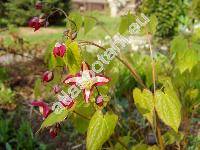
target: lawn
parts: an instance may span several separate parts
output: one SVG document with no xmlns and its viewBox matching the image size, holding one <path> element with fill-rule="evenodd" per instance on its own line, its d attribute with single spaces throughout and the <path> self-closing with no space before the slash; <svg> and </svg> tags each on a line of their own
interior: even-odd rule
<svg viewBox="0 0 200 150">
<path fill-rule="evenodd" d="M 51 25 L 47 28 L 41 28 L 39 32 L 34 32 L 33 29 L 32 29 L 28 27 L 18 27 L 20 28 L 13 27 L 8 31 L 1 33 L 0 32 L 0 37 L 3 37 L 4 39 L 5 45 L 8 45 L 12 43 L 12 37 L 10 36 L 10 32 L 13 32 L 18 33 L 19 36 L 31 44 L 35 44 L 43 42 L 48 42 L 55 41 L 60 39 L 61 41 L 63 32 L 65 29 L 65 27 L 63 26 L 51 26 Z M 85 17 L 86 16 L 90 15 L 94 17 L 99 21 L 95 27 L 90 31 L 86 34 L 84 32 L 84 27 L 81 28 L 78 34 L 78 39 L 81 40 L 81 39 L 88 40 L 103 40 L 108 34 L 105 30 L 106 29 L 111 35 L 115 34 L 116 30 L 118 29 L 118 25 L 120 20 L 120 18 L 114 18 L 110 17 L 107 13 L 103 13 L 95 11 L 91 13 L 85 13 Z M 101 25 L 99 24 L 104 24 L 102 25 L 106 28 L 104 30 Z"/>
</svg>

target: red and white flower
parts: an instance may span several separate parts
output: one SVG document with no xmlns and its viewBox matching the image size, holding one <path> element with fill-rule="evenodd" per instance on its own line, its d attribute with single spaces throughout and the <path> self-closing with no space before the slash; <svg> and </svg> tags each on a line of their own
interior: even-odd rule
<svg viewBox="0 0 200 150">
<path fill-rule="evenodd" d="M 40 111 L 40 112 L 44 118 L 47 118 L 48 117 L 51 112 L 52 114 L 52 111 L 46 103 L 42 101 L 33 101 L 31 104 L 31 105 L 36 106 L 38 106 Z"/>
<path fill-rule="evenodd" d="M 44 119 L 46 118 L 53 112 L 45 102 L 41 101 L 34 101 L 30 103 L 32 104 L 30 105 L 37 106 L 38 106 L 41 114 L 42 114 L 42 115 Z M 51 137 L 51 138 L 55 138 L 60 130 L 60 128 L 61 128 L 59 123 L 56 124 L 56 125 L 50 128 L 49 133 Z"/>
<path fill-rule="evenodd" d="M 104 85 L 110 81 L 110 79 L 102 75 L 95 75 L 95 73 L 91 70 L 90 70 L 89 66 L 86 62 L 82 62 L 82 71 L 74 76 L 72 75 L 68 76 L 64 81 L 65 84 L 75 85 L 78 86 L 82 89 L 86 103 L 88 103 L 91 95 L 92 95 L 93 90 L 95 86 L 100 86 Z"/>
<path fill-rule="evenodd" d="M 51 138 L 54 139 L 57 135 L 61 128 L 60 124 L 58 122 L 55 126 L 50 128 L 49 133 Z"/>
<path fill-rule="evenodd" d="M 43 24 L 44 23 L 44 19 L 40 19 L 39 17 L 32 17 L 34 18 L 30 19 L 28 23 L 29 27 L 30 27 L 34 28 L 34 32 L 40 29 L 40 28 Z"/>
<path fill-rule="evenodd" d="M 53 48 L 53 53 L 55 57 L 58 56 L 63 57 L 66 51 L 66 47 L 64 43 L 59 43 L 58 41 L 55 45 L 54 50 Z"/>
<path fill-rule="evenodd" d="M 51 71 L 48 71 L 44 72 L 44 73 L 42 77 L 43 82 L 49 82 L 53 80 L 54 76 L 53 72 Z"/>
</svg>

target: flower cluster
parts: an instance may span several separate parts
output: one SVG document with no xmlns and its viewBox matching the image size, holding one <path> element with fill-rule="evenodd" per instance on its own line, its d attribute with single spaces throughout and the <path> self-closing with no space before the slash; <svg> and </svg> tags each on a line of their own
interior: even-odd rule
<svg viewBox="0 0 200 150">
<path fill-rule="evenodd" d="M 96 96 L 95 102 L 97 106 L 103 108 L 104 104 L 104 99 L 102 95 L 99 93 L 97 86 L 102 86 L 106 84 L 110 81 L 110 79 L 102 75 L 96 74 L 91 69 L 90 71 L 90 67 L 86 62 L 82 61 L 81 71 L 76 74 L 77 75 L 67 75 L 67 76 L 62 83 L 66 85 L 71 85 L 80 91 L 78 94 L 79 94 L 82 89 L 84 99 L 86 103 L 89 103 L 92 94 L 93 94 L 95 87 L 97 91 L 98 92 L 98 96 Z M 52 91 L 53 89 L 54 94 L 58 96 L 58 102 L 60 107 L 61 105 L 63 109 L 64 109 L 74 110 L 70 108 L 75 107 L 75 100 L 77 96 L 73 96 L 72 92 L 68 95 L 62 96 L 59 95 L 60 91 L 61 93 L 65 92 L 61 90 L 61 88 L 60 83 L 57 84 L 52 86 Z M 53 112 L 56 113 L 56 111 L 54 108 L 54 104 L 51 109 L 44 101 L 34 101 L 30 104 L 33 106 L 37 106 L 44 119 L 48 118 Z M 56 58 L 55 59 L 59 58 L 64 59 L 64 57 L 68 51 L 67 52 L 68 48 L 63 42 L 57 42 L 54 47 L 52 51 L 52 55 Z M 29 22 L 29 27 L 30 27 L 34 28 L 34 32 L 38 30 L 46 23 L 48 19 L 45 19 L 43 15 L 42 17 L 33 17 Z M 45 85 L 54 80 L 54 72 L 49 70 L 44 72 L 42 76 L 42 80 L 44 84 Z M 50 137 L 55 138 L 60 130 L 61 127 L 59 123 L 57 123 L 49 129 Z M 77 31 L 76 31 L 69 29 L 63 33 L 64 36 L 68 38 L 72 41 L 77 37 Z M 41 10 L 43 7 L 41 1 L 37 1 L 35 5 L 35 8 Z"/>
<path fill-rule="evenodd" d="M 82 62 L 81 71 L 79 72 L 75 75 L 68 75 L 63 82 L 63 83 L 71 85 L 77 86 L 82 90 L 84 97 L 86 103 L 88 103 L 91 96 L 95 87 L 104 85 L 110 81 L 110 79 L 102 75 L 96 75 L 90 70 L 90 66 L 85 62 Z M 35 101 L 31 103 L 31 105 L 36 106 L 38 106 L 41 114 L 42 114 L 44 120 L 45 119 L 55 110 L 53 110 L 44 102 L 42 101 Z M 54 48 L 53 49 L 52 54 L 53 52 L 54 57 L 62 57 L 64 56 L 66 52 L 66 48 L 65 44 L 61 43 L 56 43 Z M 62 98 L 58 101 L 63 108 L 69 109 L 73 107 L 75 103 L 75 100 L 70 97 L 72 96 L 69 96 Z M 43 73 L 42 79 L 43 83 L 47 83 L 52 81 L 54 78 L 54 73 L 51 71 L 47 71 Z M 58 123 L 51 127 L 49 131 L 51 138 L 55 138 L 60 130 L 60 124 Z M 104 106 L 103 105 L 103 97 L 99 94 L 96 98 L 96 99 L 95 103 L 100 107 Z M 62 91 L 59 85 L 55 85 L 54 87 L 53 85 L 53 91 L 56 95 L 57 94 Z"/>
<path fill-rule="evenodd" d="M 32 107 L 33 106 L 35 106 L 39 107 L 39 110 L 43 117 L 43 119 L 46 119 L 53 111 L 45 102 L 41 101 L 35 101 L 31 102 Z M 52 138 L 55 138 L 60 130 L 60 125 L 58 122 L 56 125 L 50 128 L 49 133 Z M 73 106 L 74 102 L 73 100 L 69 101 L 68 101 L 64 103 L 62 103 L 63 105 L 66 109 L 70 109 Z"/>
<path fill-rule="evenodd" d="M 39 17 L 35 16 L 29 20 L 28 25 L 29 27 L 34 28 L 34 32 L 38 30 L 44 25 L 45 25 L 46 21 L 46 19 L 44 19 L 44 15 L 42 15 Z M 41 1 L 37 1 L 35 5 L 35 9 L 40 10 L 43 8 L 43 5 Z"/>
</svg>

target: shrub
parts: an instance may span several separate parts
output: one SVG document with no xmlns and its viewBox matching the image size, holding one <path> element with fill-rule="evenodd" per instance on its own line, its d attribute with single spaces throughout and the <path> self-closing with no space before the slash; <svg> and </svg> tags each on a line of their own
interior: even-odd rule
<svg viewBox="0 0 200 150">
<path fill-rule="evenodd" d="M 0 83 L 0 104 L 12 104 L 14 101 L 14 95 L 13 91 L 9 88 L 5 87 L 4 84 Z"/>
<path fill-rule="evenodd" d="M 180 18 L 180 17 L 185 15 L 184 11 L 185 5 L 182 0 L 176 0 L 172 1 L 164 0 L 160 1 L 156 0 L 145 0 L 140 7 L 140 11 L 146 14 L 152 15 L 151 14 L 157 15 L 156 16 L 158 20 L 157 32 L 156 35 L 160 37 L 172 37 L 176 34 L 178 27 L 179 24 L 181 23 Z"/>
</svg>

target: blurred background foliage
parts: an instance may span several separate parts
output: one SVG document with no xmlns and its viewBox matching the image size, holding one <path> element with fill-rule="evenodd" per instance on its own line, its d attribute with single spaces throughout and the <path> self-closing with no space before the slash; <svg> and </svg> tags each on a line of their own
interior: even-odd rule
<svg viewBox="0 0 200 150">
<path fill-rule="evenodd" d="M 33 16 L 37 16 L 43 14 L 48 14 L 51 9 L 54 8 L 59 8 L 63 9 L 66 13 L 68 13 L 70 9 L 70 0 L 44 0 L 42 1 L 45 9 L 40 10 L 36 10 L 35 7 L 37 0 L 2 0 L 0 3 L 0 26 L 3 27 L 12 24 L 19 26 L 27 26 L 28 20 L 32 18 Z M 58 14 L 56 14 L 52 15 L 50 19 L 51 22 L 49 23 L 55 23 L 55 19 L 57 23 L 58 22 L 65 17 Z"/>
<path fill-rule="evenodd" d="M 144 2 L 138 7 L 139 11 L 144 13 L 147 14 L 152 15 L 152 14 L 156 16 L 158 20 L 158 23 L 156 35 L 159 37 L 166 38 L 171 38 L 175 35 L 177 34 L 181 27 L 186 26 L 191 26 L 191 22 L 193 22 L 196 20 L 194 19 L 199 20 L 200 1 L 198 0 L 193 0 L 192 2 L 189 0 L 172 0 L 174 1 L 166 0 L 144 0 Z"/>
</svg>

